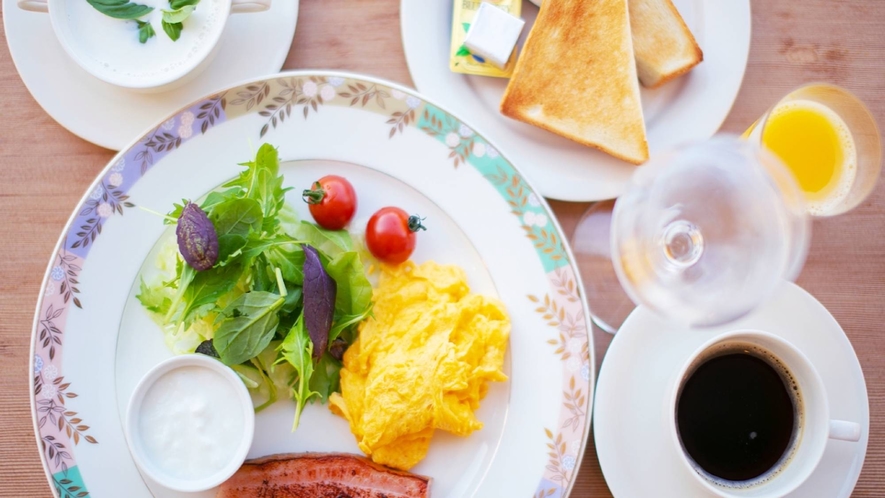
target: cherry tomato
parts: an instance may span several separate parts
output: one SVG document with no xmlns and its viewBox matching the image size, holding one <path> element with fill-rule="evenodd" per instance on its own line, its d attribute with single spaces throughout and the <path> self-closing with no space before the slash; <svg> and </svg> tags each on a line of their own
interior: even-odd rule
<svg viewBox="0 0 885 498">
<path fill-rule="evenodd" d="M 305 189 L 302 194 L 304 201 L 308 203 L 310 212 L 317 224 L 331 230 L 338 230 L 343 228 L 354 216 L 357 206 L 357 198 L 353 187 L 349 181 L 342 177 L 335 175 L 327 175 L 316 181 L 311 189 Z"/>
<path fill-rule="evenodd" d="M 371 253 L 380 260 L 392 264 L 398 264 L 407 260 L 413 252 L 416 242 L 416 231 L 426 229 L 421 223 L 422 219 L 417 216 L 411 216 L 402 209 L 395 207 L 384 207 L 375 213 L 368 222 L 366 232 L 366 244 Z"/>
</svg>

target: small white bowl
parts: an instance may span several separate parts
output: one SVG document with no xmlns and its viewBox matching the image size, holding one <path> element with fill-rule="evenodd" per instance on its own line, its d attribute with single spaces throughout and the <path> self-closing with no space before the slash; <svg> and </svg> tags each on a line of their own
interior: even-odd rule
<svg viewBox="0 0 885 498">
<path fill-rule="evenodd" d="M 254 432 L 254 409 L 248 390 L 234 371 L 216 359 L 200 354 L 190 354 L 170 358 L 153 367 L 139 382 L 133 393 L 128 406 L 124 428 L 130 451 L 138 467 L 148 476 L 159 484 L 173 490 L 188 492 L 204 491 L 219 485 L 228 479 L 240 468 L 250 448 Z M 190 479 L 170 475 L 152 460 L 146 451 L 139 421 L 145 396 L 161 377 L 178 369 L 192 367 L 210 370 L 220 375 L 236 393 L 236 402 L 242 410 L 243 418 L 243 428 L 240 441 L 230 460 L 218 471 L 208 476 Z"/>
<path fill-rule="evenodd" d="M 113 85 L 141 92 L 166 91 L 184 84 L 208 66 L 216 54 L 230 14 L 268 11 L 272 0 L 202 0 L 190 18 L 184 21 L 185 25 L 178 42 L 172 42 L 161 28 L 162 8 L 168 8 L 167 2 L 145 2 L 155 10 L 139 19 L 150 23 L 156 35 L 144 44 L 139 44 L 135 20 L 123 20 L 109 17 L 95 10 L 84 0 L 18 0 L 18 7 L 35 12 L 48 12 L 53 29 L 60 44 L 72 59 L 84 70 L 97 78 Z"/>
</svg>

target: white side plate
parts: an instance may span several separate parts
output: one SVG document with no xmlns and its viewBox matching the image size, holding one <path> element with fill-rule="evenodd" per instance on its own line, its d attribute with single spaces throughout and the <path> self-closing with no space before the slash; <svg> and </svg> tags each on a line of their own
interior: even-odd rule
<svg viewBox="0 0 885 498">
<path fill-rule="evenodd" d="M 591 201 L 618 197 L 636 166 L 546 131 L 501 115 L 498 109 L 508 79 L 457 74 L 448 70 L 452 6 L 451 0 L 401 0 L 401 28 L 406 57 L 413 80 L 419 91 L 451 108 L 453 112 L 482 129 L 502 148 L 509 151 L 545 197 L 571 201 Z M 683 142 L 707 138 L 714 134 L 728 114 L 739 90 L 748 58 L 751 24 L 749 0 L 710 1 L 702 0 L 673 0 L 704 53 L 704 61 L 688 74 L 654 90 L 642 88 L 641 95 L 651 155 Z M 527 21 L 522 38 L 526 37 L 539 9 L 526 0 L 523 4 L 522 17 Z"/>
</svg>

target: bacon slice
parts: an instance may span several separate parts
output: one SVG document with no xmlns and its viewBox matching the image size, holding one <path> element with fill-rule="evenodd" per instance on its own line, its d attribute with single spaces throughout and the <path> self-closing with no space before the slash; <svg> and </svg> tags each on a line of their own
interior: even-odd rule
<svg viewBox="0 0 885 498">
<path fill-rule="evenodd" d="M 273 455 L 245 462 L 241 468 L 219 488 L 215 498 L 338 498 L 342 496 L 353 498 L 429 498 L 430 478 L 380 466 L 361 456 L 341 453 L 295 453 Z"/>
</svg>

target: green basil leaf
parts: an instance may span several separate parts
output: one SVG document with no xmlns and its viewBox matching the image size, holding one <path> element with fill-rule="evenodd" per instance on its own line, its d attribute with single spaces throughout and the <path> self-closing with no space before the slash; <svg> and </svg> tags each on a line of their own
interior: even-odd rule
<svg viewBox="0 0 885 498">
<path fill-rule="evenodd" d="M 172 10 L 162 10 L 162 20 L 167 23 L 172 24 L 181 23 L 191 15 L 195 9 L 195 6 L 191 5 L 186 5 L 178 9 Z"/>
<path fill-rule="evenodd" d="M 157 36 L 151 24 L 148 22 L 137 20 L 136 21 L 138 27 L 139 37 L 139 42 L 142 44 L 146 43 L 152 37 Z"/>
<path fill-rule="evenodd" d="M 170 0 L 170 5 L 171 9 L 176 10 L 186 6 L 196 6 L 201 0 Z"/>
<path fill-rule="evenodd" d="M 246 246 L 250 232 L 260 230 L 263 219 L 261 207 L 256 201 L 249 199 L 238 199 L 234 198 L 223 201 L 214 205 L 210 216 L 218 234 L 219 252 L 218 260 L 221 265 L 229 264 L 228 260 Z"/>
<path fill-rule="evenodd" d="M 180 37 L 181 32 L 183 27 L 181 23 L 169 23 L 162 19 L 161 24 L 164 31 L 173 41 L 177 41 Z"/>
<path fill-rule="evenodd" d="M 126 0 L 85 0 L 92 6 L 101 13 L 113 18 L 119 19 L 130 20 L 140 18 L 154 10 L 153 8 L 145 5 L 133 3 Z"/>
<path fill-rule="evenodd" d="M 273 338 L 279 321 L 277 312 L 284 302 L 284 298 L 276 294 L 260 291 L 253 291 L 245 294 L 236 299 L 221 312 L 216 320 L 219 325 L 214 334 L 213 343 L 223 362 L 228 365 L 234 365 L 247 361 L 261 353 L 268 345 Z"/>
</svg>

